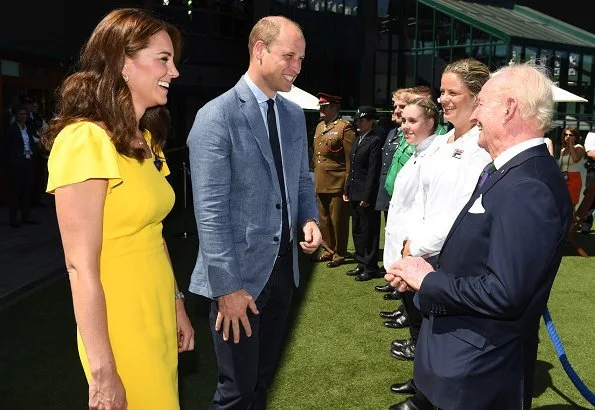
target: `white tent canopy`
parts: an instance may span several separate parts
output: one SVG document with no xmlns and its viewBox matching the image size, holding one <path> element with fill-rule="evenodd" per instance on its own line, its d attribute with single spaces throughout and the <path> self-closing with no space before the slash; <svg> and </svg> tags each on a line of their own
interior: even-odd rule
<svg viewBox="0 0 595 410">
<path fill-rule="evenodd" d="M 574 94 L 557 86 L 553 85 L 552 88 L 553 94 L 553 98 L 554 102 L 588 102 L 588 100 L 584 98 Z"/>
<path fill-rule="evenodd" d="M 318 106 L 319 99 L 315 96 L 301 89 L 294 85 L 292 85 L 292 89 L 288 92 L 279 92 L 279 94 L 293 102 L 297 103 L 302 109 L 319 110 L 319 104 Z"/>
</svg>

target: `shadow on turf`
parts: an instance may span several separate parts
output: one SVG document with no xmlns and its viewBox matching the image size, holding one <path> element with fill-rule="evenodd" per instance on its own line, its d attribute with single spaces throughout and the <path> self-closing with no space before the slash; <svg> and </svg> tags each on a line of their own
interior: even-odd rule
<svg viewBox="0 0 595 410">
<path fill-rule="evenodd" d="M 560 405 L 562 404 L 549 405 L 534 407 L 534 409 L 545 410 L 582 410 L 586 408 L 580 406 L 567 396 L 555 386 L 554 387 L 550 372 L 554 367 L 551 363 L 540 360 L 537 360 L 535 368 L 535 375 L 533 397 L 539 397 L 548 389 L 550 389 L 556 393 L 560 398 L 568 404 Z"/>
</svg>

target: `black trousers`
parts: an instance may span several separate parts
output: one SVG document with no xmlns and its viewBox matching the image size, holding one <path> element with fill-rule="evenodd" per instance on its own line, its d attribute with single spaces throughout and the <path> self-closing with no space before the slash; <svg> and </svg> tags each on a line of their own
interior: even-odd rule
<svg viewBox="0 0 595 410">
<path fill-rule="evenodd" d="M 8 183 L 9 187 L 8 200 L 10 223 L 18 223 L 18 211 L 21 210 L 21 220 L 29 219 L 31 206 L 31 194 L 33 189 L 34 173 L 34 159 L 24 160 L 15 165 L 9 166 L 9 179 Z"/>
<path fill-rule="evenodd" d="M 403 293 L 401 298 L 404 309 L 408 317 L 409 323 L 409 329 L 412 340 L 416 342 L 418 338 L 420 332 L 423 316 L 421 312 L 418 308 L 414 303 L 415 292 L 410 292 L 408 291 Z M 431 264 L 435 269 L 437 265 L 438 261 L 438 256 L 432 256 L 427 259 L 427 262 Z"/>
<path fill-rule="evenodd" d="M 351 201 L 352 217 L 352 233 L 355 250 L 355 256 L 359 267 L 363 268 L 365 272 L 378 272 L 380 227 L 380 212 L 375 210 L 373 206 L 363 207 L 359 206 L 360 201 Z"/>
<path fill-rule="evenodd" d="M 248 311 L 248 316 L 253 336 L 247 337 L 240 323 L 241 334 L 239 343 L 235 344 L 231 335 L 228 341 L 223 340 L 222 332 L 214 332 L 215 322 L 218 312 L 218 305 L 216 301 L 211 303 L 210 323 L 218 367 L 218 383 L 210 409 L 266 410 L 267 390 L 275 374 L 285 341 L 286 329 L 294 286 L 293 275 L 293 259 L 292 250 L 277 259 L 270 277 L 263 290 L 256 300 L 259 314 L 255 315 Z"/>
</svg>

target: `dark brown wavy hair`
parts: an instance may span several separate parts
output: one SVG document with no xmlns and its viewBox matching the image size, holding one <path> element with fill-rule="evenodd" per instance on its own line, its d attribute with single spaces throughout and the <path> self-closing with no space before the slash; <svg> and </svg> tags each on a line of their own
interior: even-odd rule
<svg viewBox="0 0 595 410">
<path fill-rule="evenodd" d="M 181 35 L 178 29 L 172 25 L 155 17 L 145 10 L 132 8 L 115 9 L 105 16 L 97 26 L 82 49 L 77 71 L 65 79 L 56 94 L 56 116 L 50 121 L 42 139 L 44 145 L 49 152 L 58 133 L 66 126 L 72 123 L 85 120 L 101 123 L 107 130 L 119 154 L 143 161 L 143 149 L 133 148 L 130 141 L 135 138 L 138 129 L 150 131 L 152 136 L 151 148 L 155 151 L 163 148 L 169 125 L 169 113 L 164 105 L 148 108 L 137 126 L 131 93 L 122 75 L 125 57 L 131 57 L 148 46 L 151 37 L 161 31 L 167 32 L 172 40 L 176 61 L 179 57 L 181 49 Z"/>
</svg>

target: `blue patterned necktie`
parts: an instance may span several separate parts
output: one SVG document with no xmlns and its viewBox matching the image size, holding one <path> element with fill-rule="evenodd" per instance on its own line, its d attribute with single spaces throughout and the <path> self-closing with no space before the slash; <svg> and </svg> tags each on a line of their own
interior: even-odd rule
<svg viewBox="0 0 595 410">
<path fill-rule="evenodd" d="M 496 170 L 496 169 L 493 162 L 489 162 L 484 168 L 481 173 L 476 186 L 476 190 L 478 189 L 486 182 L 490 175 L 492 175 Z"/>
</svg>

